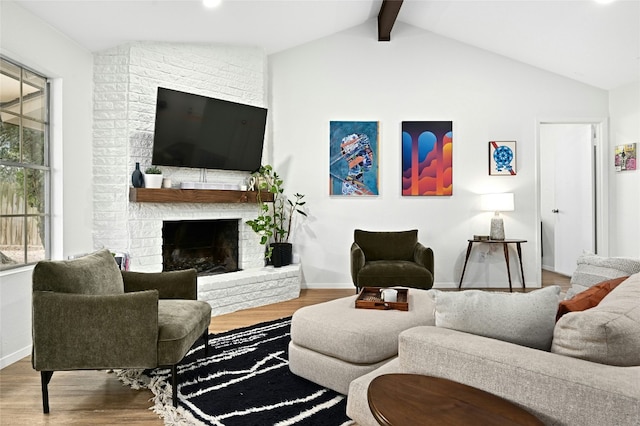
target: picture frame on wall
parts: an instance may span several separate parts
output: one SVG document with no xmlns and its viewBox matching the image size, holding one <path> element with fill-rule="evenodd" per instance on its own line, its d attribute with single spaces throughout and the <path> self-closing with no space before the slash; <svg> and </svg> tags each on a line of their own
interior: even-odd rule
<svg viewBox="0 0 640 426">
<path fill-rule="evenodd" d="M 378 172 L 379 168 L 378 152 L 379 146 L 379 121 L 330 121 L 330 132 L 329 149 L 330 153 L 329 188 L 329 195 L 334 196 L 379 196 Z"/>
<path fill-rule="evenodd" d="M 515 176 L 517 173 L 517 160 L 516 141 L 489 141 L 489 175 L 494 176 Z"/>
<path fill-rule="evenodd" d="M 637 164 L 636 143 L 630 143 L 632 144 L 618 145 L 616 146 L 614 155 L 615 161 L 615 170 L 619 172 L 620 171 L 636 170 Z"/>
<path fill-rule="evenodd" d="M 451 196 L 453 191 L 453 121 L 402 121 L 402 196 Z"/>
</svg>

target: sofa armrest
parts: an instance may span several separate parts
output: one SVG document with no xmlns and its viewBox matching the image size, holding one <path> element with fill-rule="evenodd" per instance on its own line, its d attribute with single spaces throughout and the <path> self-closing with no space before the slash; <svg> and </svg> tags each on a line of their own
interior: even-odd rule
<svg viewBox="0 0 640 426">
<path fill-rule="evenodd" d="M 33 295 L 33 349 L 32 364 L 37 371 L 120 368 L 152 368 L 157 366 L 158 315 L 158 291 L 149 291 L 125 294 L 105 295 L 91 295 L 35 291 Z"/>
<path fill-rule="evenodd" d="M 414 249 L 414 261 L 429 270 L 434 277 L 434 254 L 432 249 L 426 247 L 420 243 L 417 243 Z"/>
<path fill-rule="evenodd" d="M 525 408 L 547 424 L 569 424 L 592 425 L 612 424 L 621 425 L 640 425 L 640 367 L 618 367 L 594 363 L 525 347 L 501 341 L 442 328 L 425 326 L 412 328 L 399 335 L 399 362 L 403 372 L 428 375 L 445 378 L 481 389 L 509 400 Z"/>
<path fill-rule="evenodd" d="M 365 256 L 363 251 L 359 245 L 355 242 L 351 244 L 350 253 L 350 259 L 351 273 L 353 284 L 358 287 L 357 275 L 364 265 L 365 261 Z"/>
<path fill-rule="evenodd" d="M 149 290 L 157 290 L 159 294 L 159 299 L 174 299 L 197 300 L 197 271 L 194 269 L 176 271 L 149 273 L 122 271 L 125 292 L 135 292 Z"/>
</svg>

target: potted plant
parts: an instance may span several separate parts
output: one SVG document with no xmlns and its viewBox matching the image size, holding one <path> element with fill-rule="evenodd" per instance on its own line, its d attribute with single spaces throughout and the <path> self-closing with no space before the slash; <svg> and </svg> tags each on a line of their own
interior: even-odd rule
<svg viewBox="0 0 640 426">
<path fill-rule="evenodd" d="M 297 213 L 307 217 L 307 214 L 300 208 L 306 204 L 303 194 L 295 193 L 293 202 L 284 195 L 283 181 L 271 165 L 264 165 L 253 175 L 257 182 L 257 199 L 260 209 L 259 217 L 246 222 L 254 231 L 260 235 L 260 244 L 265 245 L 265 258 L 276 267 L 284 266 L 291 263 L 292 253 L 292 245 L 289 241 L 293 220 L 293 216 Z M 261 195 L 262 191 L 273 194 L 273 203 L 264 201 Z"/>
<path fill-rule="evenodd" d="M 163 177 L 162 172 L 157 166 L 150 166 L 145 170 L 144 177 L 144 183 L 146 188 L 161 188 L 162 184 Z"/>
</svg>

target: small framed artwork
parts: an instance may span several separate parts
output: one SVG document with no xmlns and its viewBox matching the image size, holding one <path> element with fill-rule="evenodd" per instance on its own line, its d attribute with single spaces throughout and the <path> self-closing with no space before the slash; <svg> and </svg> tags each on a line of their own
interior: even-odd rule
<svg viewBox="0 0 640 426">
<path fill-rule="evenodd" d="M 489 141 L 489 175 L 494 176 L 508 175 L 513 176 L 517 174 L 516 166 L 517 162 L 516 147 L 516 141 Z"/>
<path fill-rule="evenodd" d="M 619 145 L 615 147 L 615 170 L 618 171 L 636 170 L 636 142 L 631 144 Z"/>
</svg>

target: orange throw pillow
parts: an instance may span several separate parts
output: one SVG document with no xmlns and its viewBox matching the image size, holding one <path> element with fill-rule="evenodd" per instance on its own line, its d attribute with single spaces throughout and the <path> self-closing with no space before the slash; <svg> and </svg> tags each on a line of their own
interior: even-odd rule
<svg viewBox="0 0 640 426">
<path fill-rule="evenodd" d="M 588 289 L 577 294 L 572 299 L 561 301 L 558 310 L 556 320 L 557 322 L 565 313 L 572 312 L 583 311 L 589 309 L 598 305 L 603 298 L 622 282 L 628 278 L 628 276 L 624 276 L 604 281 L 591 287 Z"/>
</svg>

